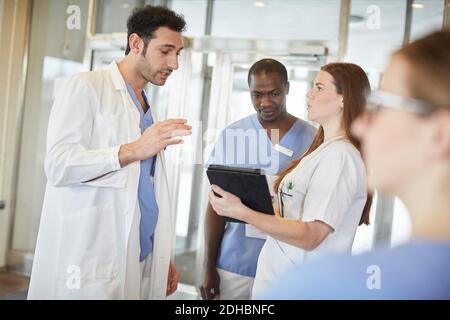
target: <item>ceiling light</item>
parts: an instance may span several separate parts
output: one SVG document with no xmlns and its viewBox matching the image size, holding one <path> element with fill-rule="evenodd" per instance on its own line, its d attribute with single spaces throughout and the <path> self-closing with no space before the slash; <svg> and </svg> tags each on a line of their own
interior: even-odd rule
<svg viewBox="0 0 450 320">
<path fill-rule="evenodd" d="M 416 9 L 420 9 L 424 8 L 424 5 L 420 3 L 414 3 L 413 2 L 412 7 Z"/>
<path fill-rule="evenodd" d="M 255 7 L 264 7 L 265 5 L 266 4 L 262 1 L 255 1 L 254 4 Z"/>
</svg>

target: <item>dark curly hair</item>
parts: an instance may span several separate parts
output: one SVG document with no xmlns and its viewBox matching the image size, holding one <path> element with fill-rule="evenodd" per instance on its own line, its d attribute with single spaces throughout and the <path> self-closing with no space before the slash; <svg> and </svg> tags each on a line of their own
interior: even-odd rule
<svg viewBox="0 0 450 320">
<path fill-rule="evenodd" d="M 164 6 L 159 6 L 145 5 L 147 6 L 135 8 L 127 21 L 127 47 L 125 53 L 126 56 L 130 52 L 129 39 L 131 34 L 135 33 L 144 40 L 144 50 L 142 54 L 145 56 L 149 41 L 154 37 L 154 32 L 161 27 L 166 27 L 177 32 L 181 32 L 185 31 L 186 23 L 183 16 L 178 14 Z"/>
</svg>

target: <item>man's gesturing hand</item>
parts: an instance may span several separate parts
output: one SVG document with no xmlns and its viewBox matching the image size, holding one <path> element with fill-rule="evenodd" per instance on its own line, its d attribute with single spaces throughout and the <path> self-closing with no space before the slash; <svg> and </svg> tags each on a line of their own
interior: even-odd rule
<svg viewBox="0 0 450 320">
<path fill-rule="evenodd" d="M 183 119 L 171 119 L 155 123 L 145 130 L 139 139 L 131 143 L 120 146 L 119 157 L 120 166 L 123 167 L 135 161 L 145 160 L 154 156 L 160 151 L 170 145 L 179 144 L 183 143 L 183 140 L 178 137 L 190 135 L 192 127 L 186 124 L 187 120 Z"/>
</svg>

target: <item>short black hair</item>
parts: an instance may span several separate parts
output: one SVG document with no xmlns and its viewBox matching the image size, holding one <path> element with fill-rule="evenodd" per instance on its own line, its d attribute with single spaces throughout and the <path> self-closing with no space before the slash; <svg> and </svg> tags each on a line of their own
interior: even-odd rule
<svg viewBox="0 0 450 320">
<path fill-rule="evenodd" d="M 250 87 L 251 79 L 251 75 L 257 75 L 265 73 L 267 74 L 272 73 L 277 73 L 285 85 L 288 81 L 288 75 L 286 67 L 278 61 L 274 59 L 268 58 L 260 60 L 253 64 L 249 70 L 248 75 L 248 84 Z"/>
<path fill-rule="evenodd" d="M 143 54 L 144 56 L 149 42 L 154 36 L 154 32 L 161 27 L 166 27 L 177 32 L 181 32 L 185 31 L 186 23 L 183 16 L 178 14 L 164 6 L 159 6 L 145 5 L 147 6 L 135 8 L 127 21 L 127 47 L 125 53 L 126 56 L 130 52 L 129 39 L 131 34 L 135 33 L 144 40 L 144 50 Z"/>
</svg>

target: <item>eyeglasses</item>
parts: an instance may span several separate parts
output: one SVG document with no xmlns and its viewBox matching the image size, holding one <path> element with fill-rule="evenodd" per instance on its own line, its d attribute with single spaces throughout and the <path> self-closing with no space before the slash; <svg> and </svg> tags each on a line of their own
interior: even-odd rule
<svg viewBox="0 0 450 320">
<path fill-rule="evenodd" d="M 422 115 L 427 115 L 433 112 L 435 108 L 429 104 L 421 100 L 397 95 L 384 91 L 378 90 L 374 90 L 368 95 L 367 99 L 366 110 L 369 111 L 377 111 L 382 107 L 394 109 L 398 110 L 402 110 Z"/>
</svg>

